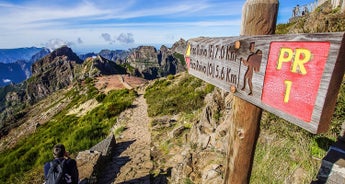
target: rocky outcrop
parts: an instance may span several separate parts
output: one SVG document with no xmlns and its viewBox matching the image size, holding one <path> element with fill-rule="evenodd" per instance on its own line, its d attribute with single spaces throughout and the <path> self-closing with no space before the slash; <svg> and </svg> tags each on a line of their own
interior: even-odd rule
<svg viewBox="0 0 345 184">
<path fill-rule="evenodd" d="M 57 68 L 58 68 L 66 63 L 73 63 L 80 64 L 83 62 L 69 47 L 65 46 L 55 50 L 51 53 L 40 60 L 36 61 L 32 66 L 32 73 L 33 75 L 43 73 L 47 71 L 47 70 L 51 70 Z"/>
<path fill-rule="evenodd" d="M 0 138 L 8 133 L 11 128 L 18 126 L 18 121 L 16 121 L 16 119 L 21 118 L 26 112 L 21 110 L 23 110 L 25 106 L 25 84 L 20 84 L 12 85 L 13 84 L 0 88 Z"/>
<path fill-rule="evenodd" d="M 121 64 L 125 61 L 129 54 L 129 51 L 121 50 L 102 50 L 97 54 L 101 56 L 102 56 L 102 57 L 114 62 L 118 63 L 116 64 Z"/>
<path fill-rule="evenodd" d="M 138 48 L 134 49 L 133 50 L 129 56 L 128 55 L 127 61 L 131 63 L 144 63 L 144 62 L 157 64 L 158 63 L 157 54 L 157 49 L 152 46 L 139 46 Z"/>
<path fill-rule="evenodd" d="M 193 119 L 186 118 L 183 114 L 179 114 L 172 116 L 168 116 L 154 117 L 151 123 L 152 144 L 151 153 L 151 157 L 155 164 L 153 173 L 159 173 L 161 177 L 153 177 L 153 183 L 158 183 L 165 178 L 169 178 L 169 183 L 223 183 L 224 178 L 225 165 L 228 137 L 230 105 L 232 101 L 232 95 L 216 88 L 214 91 L 206 96 L 204 100 L 205 106 L 200 111 L 193 113 Z"/>
<path fill-rule="evenodd" d="M 114 62 L 104 58 L 102 56 L 98 55 L 93 57 L 87 58 L 84 62 L 82 66 L 82 71 L 76 74 L 80 77 L 76 78 L 82 79 L 86 77 L 92 77 L 90 78 L 97 77 L 103 75 L 125 74 L 127 73 L 125 68 L 119 65 Z"/>
<path fill-rule="evenodd" d="M 79 58 L 71 49 L 66 46 L 63 46 L 45 57 L 43 59 L 39 60 L 32 65 L 32 72 L 33 76 L 27 81 L 27 96 L 30 103 L 33 103 L 47 96 L 53 92 L 66 87 L 71 84 L 74 80 L 75 70 L 82 62 Z"/>
<path fill-rule="evenodd" d="M 184 65 L 184 61 L 181 61 L 181 59 L 176 57 L 176 53 L 178 53 L 185 49 L 186 45 L 185 41 L 181 39 L 179 42 L 175 43 L 172 49 L 167 48 L 166 46 L 162 45 L 159 50 L 158 50 L 152 46 L 141 46 L 137 48 L 132 50 L 126 61 L 135 69 L 131 74 L 137 76 L 147 79 L 153 79 L 166 76 L 170 74 L 174 75 L 179 72 L 185 71 Z M 182 57 L 183 58 L 182 54 L 180 54 Z"/>
<path fill-rule="evenodd" d="M 223 183 L 223 176 L 225 165 L 224 161 L 226 156 L 226 150 L 228 134 L 229 123 L 227 123 L 228 113 L 227 115 L 228 108 L 226 103 L 230 103 L 232 98 L 226 96 L 229 94 L 222 91 L 216 90 L 213 93 L 208 95 L 205 100 L 206 105 L 201 114 L 201 118 L 194 123 L 187 137 L 187 145 L 192 146 L 184 151 L 181 150 L 175 158 L 180 158 L 176 164 L 172 169 L 171 176 L 171 183 L 183 183 L 188 178 L 195 183 Z M 222 112 L 222 115 L 218 114 Z"/>
<path fill-rule="evenodd" d="M 345 9 L 345 1 L 341 0 L 330 0 L 332 1 L 324 0 L 317 0 L 317 7 L 321 6 L 325 3 L 330 3 L 330 4 L 332 7 L 332 9 L 336 9 L 336 8 L 340 7 L 341 11 L 343 11 L 344 13 Z"/>
<path fill-rule="evenodd" d="M 42 59 L 36 62 L 32 65 L 32 69 L 33 75 L 28 81 L 27 94 L 30 101 L 34 102 L 47 96 L 53 92 L 60 89 L 64 88 L 68 86 L 77 80 L 83 80 L 88 77 L 92 78 L 104 75 L 122 74 L 126 74 L 126 69 L 118 65 L 114 62 L 106 59 L 100 56 L 88 58 L 84 62 L 68 47 L 64 46 L 54 51 Z"/>
<path fill-rule="evenodd" d="M 187 47 L 187 41 L 185 41 L 185 40 L 181 38 L 180 40 L 174 43 L 171 49 L 174 54 L 175 52 L 180 54 L 184 55 Z"/>
</svg>

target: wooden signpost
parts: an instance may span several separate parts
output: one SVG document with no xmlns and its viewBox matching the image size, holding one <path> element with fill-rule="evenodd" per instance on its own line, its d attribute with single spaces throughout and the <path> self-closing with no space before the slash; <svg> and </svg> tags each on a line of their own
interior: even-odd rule
<svg viewBox="0 0 345 184">
<path fill-rule="evenodd" d="M 227 161 L 224 184 L 249 183 L 256 142 L 259 134 L 259 125 L 262 109 L 269 111 L 313 133 L 319 133 L 327 131 L 330 123 L 345 68 L 345 44 L 344 33 L 282 35 L 274 35 L 278 6 L 278 0 L 247 0 L 243 8 L 242 27 L 241 34 L 248 36 L 211 38 L 201 37 L 188 40 L 187 50 L 185 55 L 189 73 L 224 90 L 232 92 L 235 96 L 232 106 L 232 118 L 230 123 Z M 270 35 L 270 36 L 252 36 L 254 35 Z"/>
<path fill-rule="evenodd" d="M 279 116 L 313 133 L 318 133 L 327 131 L 331 118 L 338 92 L 344 72 L 345 60 L 344 33 L 326 33 L 324 34 L 311 34 L 235 37 L 211 38 L 201 37 L 188 40 L 188 48 L 190 53 L 188 60 L 189 73 L 218 87 L 227 91 L 232 91 L 238 97 Z"/>
</svg>

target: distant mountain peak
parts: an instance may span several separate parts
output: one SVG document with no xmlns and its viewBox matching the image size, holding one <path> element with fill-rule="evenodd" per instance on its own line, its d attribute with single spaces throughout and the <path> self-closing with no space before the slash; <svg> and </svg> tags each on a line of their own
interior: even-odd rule
<svg viewBox="0 0 345 184">
<path fill-rule="evenodd" d="M 57 67 L 55 66 L 60 66 L 67 62 L 68 63 L 73 62 L 79 64 L 81 64 L 83 62 L 72 50 L 72 49 L 66 46 L 63 46 L 55 50 L 41 59 L 32 64 L 32 74 L 34 75 L 40 73 L 49 71 L 51 69 Z"/>
<path fill-rule="evenodd" d="M 34 55 L 39 52 L 45 48 L 29 47 L 26 47 L 24 48 L 3 49 L 0 49 L 0 63 L 14 63 L 19 60 L 24 60 L 29 61 L 33 55 Z"/>
<path fill-rule="evenodd" d="M 61 47 L 51 52 L 52 53 L 47 56 L 50 58 L 54 58 L 60 56 L 67 56 L 69 60 L 76 61 L 78 63 L 82 63 L 82 61 L 72 50 L 72 49 L 65 45 Z"/>
</svg>

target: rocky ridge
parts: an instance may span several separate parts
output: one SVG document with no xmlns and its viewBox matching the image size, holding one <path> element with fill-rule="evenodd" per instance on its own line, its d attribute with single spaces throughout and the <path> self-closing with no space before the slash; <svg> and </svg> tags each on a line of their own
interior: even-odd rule
<svg viewBox="0 0 345 184">
<path fill-rule="evenodd" d="M 65 46 L 54 51 L 42 59 L 35 62 L 32 66 L 32 76 L 27 82 L 27 96 L 29 103 L 34 103 L 56 91 L 64 88 L 71 84 L 74 80 L 75 75 L 74 70 L 83 62 L 79 58 L 71 49 Z"/>
<path fill-rule="evenodd" d="M 159 50 L 152 46 L 141 46 L 135 49 L 133 49 L 125 61 L 132 67 L 136 69 L 130 74 L 147 79 L 153 79 L 166 76 L 170 74 L 173 75 L 186 70 L 185 69 L 183 58 L 184 51 L 186 50 L 187 44 L 185 40 L 181 39 L 173 45 L 172 48 L 167 48 L 166 46 L 162 45 Z M 175 57 L 179 55 L 182 57 Z"/>
</svg>

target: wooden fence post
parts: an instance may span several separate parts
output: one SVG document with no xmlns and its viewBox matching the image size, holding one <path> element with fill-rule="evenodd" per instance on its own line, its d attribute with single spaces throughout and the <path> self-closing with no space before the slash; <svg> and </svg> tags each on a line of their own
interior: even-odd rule
<svg viewBox="0 0 345 184">
<path fill-rule="evenodd" d="M 262 109 L 248 102 L 237 97 L 234 97 L 232 108 L 232 121 L 230 121 L 230 128 L 227 158 L 227 162 L 225 170 L 225 177 L 224 184 L 238 184 L 249 183 L 254 155 L 255 148 L 259 133 L 260 126 L 259 125 L 262 113 Z M 254 35 L 263 35 L 274 34 L 275 30 L 278 8 L 278 0 L 247 0 L 243 7 L 241 35 L 249 36 Z"/>
</svg>

